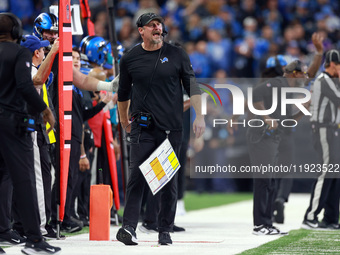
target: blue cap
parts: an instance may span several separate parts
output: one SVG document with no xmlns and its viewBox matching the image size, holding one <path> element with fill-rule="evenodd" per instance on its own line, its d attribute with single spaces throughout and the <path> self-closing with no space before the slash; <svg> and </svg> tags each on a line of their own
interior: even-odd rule
<svg viewBox="0 0 340 255">
<path fill-rule="evenodd" d="M 287 65 L 287 61 L 285 59 L 283 55 L 276 55 L 278 56 L 268 58 L 266 62 L 266 68 L 271 68 L 276 66 L 276 60 L 277 58 L 278 62 L 281 66 L 285 66 Z"/>
<path fill-rule="evenodd" d="M 24 35 L 20 43 L 21 45 L 22 46 L 29 49 L 32 53 L 36 50 L 40 49 L 40 48 L 49 46 L 50 44 L 51 43 L 47 40 L 40 41 L 39 38 L 33 35 Z"/>
</svg>

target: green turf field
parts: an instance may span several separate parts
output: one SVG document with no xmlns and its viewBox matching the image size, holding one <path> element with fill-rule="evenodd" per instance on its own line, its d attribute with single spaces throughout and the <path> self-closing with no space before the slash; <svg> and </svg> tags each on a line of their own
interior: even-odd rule
<svg viewBox="0 0 340 255">
<path fill-rule="evenodd" d="M 223 205 L 229 204 L 246 200 L 248 200 L 252 199 L 253 195 L 252 193 L 204 193 L 200 194 L 192 192 L 186 192 L 185 195 L 184 199 L 185 205 L 186 210 L 189 211 L 207 208 Z"/>
<path fill-rule="evenodd" d="M 280 238 L 274 241 L 265 244 L 253 249 L 251 249 L 241 253 L 241 255 L 258 255 L 273 254 L 277 255 L 280 254 L 284 255 L 293 254 L 295 255 L 300 254 L 316 255 L 323 254 L 340 254 L 340 234 L 339 230 L 332 230 L 328 231 L 320 230 L 307 230 L 302 229 L 298 230 L 289 231 L 289 235 Z"/>
</svg>

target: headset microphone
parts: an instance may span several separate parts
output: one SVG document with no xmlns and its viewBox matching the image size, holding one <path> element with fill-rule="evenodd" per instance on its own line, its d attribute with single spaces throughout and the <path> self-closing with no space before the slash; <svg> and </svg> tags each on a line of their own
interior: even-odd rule
<svg viewBox="0 0 340 255">
<path fill-rule="evenodd" d="M 164 23 L 162 23 L 162 34 L 161 34 L 163 37 L 167 35 L 168 33 L 168 32 L 165 27 Z"/>
</svg>

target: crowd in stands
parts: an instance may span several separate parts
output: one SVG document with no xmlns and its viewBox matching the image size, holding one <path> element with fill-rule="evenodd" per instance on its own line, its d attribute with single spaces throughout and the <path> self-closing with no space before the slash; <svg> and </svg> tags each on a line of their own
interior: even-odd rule
<svg viewBox="0 0 340 255">
<path fill-rule="evenodd" d="M 297 0 L 263 0 L 259 1 L 251 0 L 190 0 L 185 1 L 173 0 L 115 0 L 115 23 L 118 39 L 126 50 L 133 47 L 140 39 L 135 26 L 136 19 L 144 12 L 153 12 L 158 13 L 165 18 L 165 26 L 169 33 L 166 40 L 181 43 L 187 50 L 198 78 L 214 77 L 215 73 L 220 69 L 226 70 L 228 77 L 259 77 L 267 57 L 279 54 L 285 55 L 288 60 L 298 58 L 306 63 L 310 62 L 310 54 L 314 49 L 310 38 L 313 32 L 321 32 L 325 37 L 324 41 L 325 51 L 340 47 L 340 3 L 335 0 Z M 57 2 L 52 0 L 34 1 L 7 1 L 0 7 L 0 11 L 11 11 L 23 20 L 24 26 L 27 31 L 31 31 L 33 14 L 48 11 L 48 7 Z M 89 0 L 96 35 L 109 39 L 106 1 Z M 74 43 L 79 45 L 82 36 L 74 36 Z M 72 0 L 70 4 L 80 4 L 77 0 Z"/>
</svg>

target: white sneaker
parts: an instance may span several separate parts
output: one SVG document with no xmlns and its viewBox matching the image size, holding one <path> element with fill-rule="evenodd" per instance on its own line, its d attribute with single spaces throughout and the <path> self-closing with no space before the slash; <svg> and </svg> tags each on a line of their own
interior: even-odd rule
<svg viewBox="0 0 340 255">
<path fill-rule="evenodd" d="M 259 226 L 254 226 L 253 232 L 251 232 L 255 235 L 285 235 L 289 234 L 287 232 L 283 232 L 281 231 L 277 228 L 273 226 L 267 226 L 261 225 Z"/>
<path fill-rule="evenodd" d="M 132 227 L 127 225 L 128 226 L 121 227 L 118 231 L 116 235 L 117 240 L 125 244 L 126 245 L 138 245 L 138 242 L 135 231 Z"/>
<path fill-rule="evenodd" d="M 257 235 L 269 235 L 270 233 L 269 229 L 265 226 L 263 225 L 259 225 L 261 226 L 254 226 L 252 234 Z"/>
</svg>

